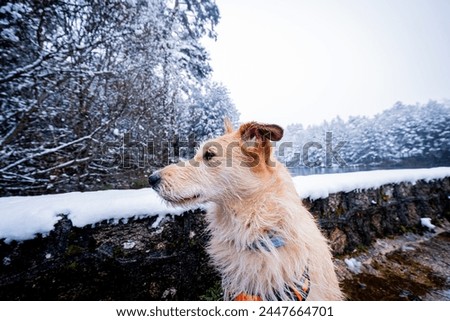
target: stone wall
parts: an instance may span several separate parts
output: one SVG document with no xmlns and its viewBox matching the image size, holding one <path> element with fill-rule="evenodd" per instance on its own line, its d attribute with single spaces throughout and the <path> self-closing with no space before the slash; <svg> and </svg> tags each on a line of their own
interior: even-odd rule
<svg viewBox="0 0 450 321">
<path fill-rule="evenodd" d="M 71 221 L 66 218 L 61 219 L 52 232 L 47 237 L 39 236 L 32 240 L 7 244 L 0 240 L 0 300 L 192 300 L 220 298 L 220 278 L 210 265 L 204 249 L 208 236 L 205 232 L 204 212 L 196 211 L 173 217 L 168 215 L 157 228 L 151 227 L 156 218 L 148 218 L 117 223 L 103 222 L 82 228 L 73 227 Z M 327 198 L 313 201 L 304 200 L 305 204 L 318 219 L 324 233 L 330 238 L 334 254 L 342 254 L 366 247 L 377 238 L 400 234 L 410 231 L 421 233 L 420 217 L 431 217 L 433 223 L 438 225 L 450 219 L 450 178 L 429 182 L 420 181 L 415 184 L 389 184 L 377 189 L 333 194 Z"/>
<path fill-rule="evenodd" d="M 432 218 L 433 223 L 438 224 L 444 220 L 450 220 L 450 178 L 430 182 L 420 181 L 414 183 L 388 184 L 375 189 L 332 194 L 327 198 L 313 201 L 307 199 L 303 202 L 318 219 L 323 231 L 330 240 L 331 247 L 335 254 L 343 254 L 359 248 L 367 246 L 377 238 L 402 234 L 406 232 L 421 232 L 423 229 L 420 223 L 420 218 L 425 217 Z"/>
</svg>

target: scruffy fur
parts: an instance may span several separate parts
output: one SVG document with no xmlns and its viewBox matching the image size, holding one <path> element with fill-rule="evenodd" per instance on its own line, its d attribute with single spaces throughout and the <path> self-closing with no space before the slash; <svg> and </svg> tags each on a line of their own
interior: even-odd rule
<svg viewBox="0 0 450 321">
<path fill-rule="evenodd" d="M 296 191 L 290 175 L 286 168 L 273 158 L 270 140 L 277 141 L 282 138 L 283 129 L 276 125 L 261 124 L 254 122 L 244 124 L 234 132 L 230 123 L 226 121 L 226 133 L 222 136 L 206 142 L 201 146 L 192 160 L 168 166 L 157 173 L 159 181 L 152 186 L 165 200 L 176 205 L 212 202 L 207 218 L 211 239 L 207 249 L 215 266 L 222 275 L 224 295 L 224 300 L 231 300 L 242 293 L 256 295 L 264 300 L 293 299 L 287 290 L 298 282 L 307 267 L 310 278 L 310 292 L 307 300 L 341 300 L 343 296 L 340 290 L 327 241 L 319 230 L 313 217 L 304 207 Z M 275 249 L 269 240 L 269 234 L 277 235 L 285 241 L 285 245 Z M 270 248 L 264 248 L 260 246 L 265 239 Z"/>
</svg>

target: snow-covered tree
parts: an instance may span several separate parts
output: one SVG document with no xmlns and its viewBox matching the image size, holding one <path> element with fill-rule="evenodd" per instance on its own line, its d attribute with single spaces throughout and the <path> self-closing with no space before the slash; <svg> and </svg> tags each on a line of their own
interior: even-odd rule
<svg viewBox="0 0 450 321">
<path fill-rule="evenodd" d="M 340 155 L 348 165 L 383 166 L 402 166 L 406 167 L 448 165 L 450 164 L 450 131 L 448 127 L 450 120 L 450 105 L 446 102 L 440 103 L 431 101 L 424 105 L 406 105 L 398 102 L 391 108 L 371 118 L 363 117 L 351 117 L 345 122 L 338 118 L 318 126 L 311 126 L 306 129 L 298 125 L 287 126 L 285 139 L 293 141 L 294 151 L 291 156 L 283 159 L 289 166 L 296 167 L 306 166 L 302 157 L 302 150 L 308 142 L 317 142 L 322 146 L 326 132 L 332 132 L 334 144 L 345 141 L 340 151 Z M 308 159 L 317 159 L 323 155 L 323 151 L 311 148 Z M 324 161 L 320 160 L 320 166 L 325 166 Z"/>
<path fill-rule="evenodd" d="M 146 148 L 147 142 L 167 140 L 173 134 L 179 121 L 180 98 L 203 81 L 211 71 L 208 54 L 199 42 L 202 36 L 216 37 L 214 26 L 218 23 L 219 11 L 213 0 L 200 1 L 196 0 L 173 1 L 159 0 L 64 0 L 46 1 L 19 0 L 1 3 L 0 8 L 0 61 L 0 170 L 1 194 L 39 193 L 46 189 L 50 191 L 90 189 L 95 185 L 100 186 L 119 172 L 126 156 L 121 145 L 125 133 L 131 133 L 132 141 L 139 141 L 139 148 Z M 157 148 L 153 159 L 165 157 Z M 133 160 L 134 167 L 141 166 Z"/>
<path fill-rule="evenodd" d="M 224 128 L 224 119 L 229 118 L 236 128 L 239 120 L 239 113 L 230 98 L 228 91 L 223 85 L 212 82 L 207 82 L 203 87 L 194 89 L 186 102 L 188 106 L 185 110 L 185 117 L 183 117 L 180 126 L 182 134 L 187 135 L 194 134 L 196 141 L 203 141 L 223 134 Z"/>
</svg>

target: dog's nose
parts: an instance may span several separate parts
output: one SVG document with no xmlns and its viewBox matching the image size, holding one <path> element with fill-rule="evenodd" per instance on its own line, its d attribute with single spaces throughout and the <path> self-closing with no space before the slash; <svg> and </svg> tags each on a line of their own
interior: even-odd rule
<svg viewBox="0 0 450 321">
<path fill-rule="evenodd" d="M 150 175 L 148 179 L 149 183 L 152 188 L 156 188 L 160 182 L 161 181 L 161 177 L 159 173 L 160 172 L 154 172 L 154 173 Z"/>
</svg>

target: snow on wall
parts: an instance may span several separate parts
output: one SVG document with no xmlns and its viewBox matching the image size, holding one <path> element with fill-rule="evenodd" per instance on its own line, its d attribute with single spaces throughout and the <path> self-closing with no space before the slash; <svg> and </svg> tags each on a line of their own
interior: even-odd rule
<svg viewBox="0 0 450 321">
<path fill-rule="evenodd" d="M 167 205 L 153 190 L 147 188 L 138 190 L 113 190 L 90 192 L 79 192 L 51 195 L 0 198 L 0 239 L 5 238 L 7 242 L 11 240 L 23 240 L 33 238 L 36 233 L 48 233 L 53 229 L 54 225 L 63 215 L 67 215 L 72 222 L 74 226 L 81 227 L 105 220 L 115 220 L 139 217 L 171 214 L 178 215 L 189 209 Z"/>
<path fill-rule="evenodd" d="M 20 197 L 8 197 L 0 198 L 0 238 L 6 241 L 31 239 L 38 233 L 46 234 L 52 230 L 55 224 L 63 215 L 67 215 L 75 226 L 81 227 L 98 222 L 111 219 L 117 220 L 134 217 L 155 216 L 159 215 L 161 219 L 166 214 L 178 215 L 189 209 L 167 205 L 153 190 L 147 188 L 138 190 L 114 190 L 91 192 L 79 192 L 51 195 Z M 392 183 L 409 182 L 413 183 L 422 179 L 429 181 L 450 176 L 450 167 L 407 170 L 389 170 L 334 174 L 303 176 L 293 177 L 294 183 L 301 198 L 309 197 L 314 199 L 327 197 L 330 193 L 347 192 L 357 189 L 377 188 L 382 185 Z"/>
<path fill-rule="evenodd" d="M 405 182 L 414 183 L 419 180 L 429 181 L 450 176 L 450 167 L 436 167 L 438 168 L 420 169 L 382 170 L 334 174 L 303 176 L 298 176 L 293 178 L 297 191 L 301 198 L 309 198 L 313 200 L 321 198 L 326 198 L 330 194 L 340 192 L 349 192 L 355 190 L 369 189 L 378 188 L 383 185 L 391 183 L 398 183 Z"/>
</svg>

